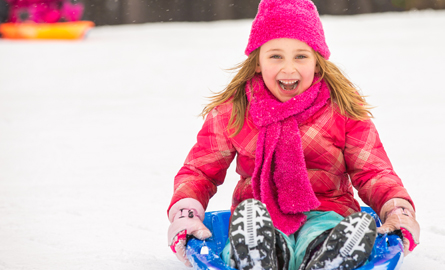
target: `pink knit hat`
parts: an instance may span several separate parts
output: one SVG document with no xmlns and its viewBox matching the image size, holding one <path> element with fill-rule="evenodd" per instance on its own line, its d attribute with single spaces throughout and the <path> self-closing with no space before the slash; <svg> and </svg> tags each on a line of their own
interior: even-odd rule
<svg viewBox="0 0 445 270">
<path fill-rule="evenodd" d="M 273 39 L 282 38 L 290 38 L 299 40 L 304 42 L 322 55 L 325 59 L 329 59 L 330 52 L 325 41 L 324 33 L 317 9 L 311 0 L 262 0 L 259 5 L 258 12 L 252 24 L 252 27 L 248 43 L 245 53 L 247 55 L 268 41 Z"/>
</svg>

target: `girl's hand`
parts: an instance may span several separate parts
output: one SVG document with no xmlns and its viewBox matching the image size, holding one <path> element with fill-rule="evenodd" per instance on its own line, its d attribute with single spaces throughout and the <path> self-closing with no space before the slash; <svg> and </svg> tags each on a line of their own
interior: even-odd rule
<svg viewBox="0 0 445 270">
<path fill-rule="evenodd" d="M 203 223 L 205 212 L 200 202 L 194 199 L 188 198 L 179 201 L 172 206 L 169 212 L 169 218 L 171 223 L 168 230 L 168 241 L 170 247 L 180 261 L 189 267 L 193 267 L 186 256 L 186 245 L 187 235 L 192 235 L 198 239 L 203 240 L 211 236 L 211 232 L 207 229 Z"/>
<path fill-rule="evenodd" d="M 404 199 L 394 198 L 385 203 L 382 208 L 380 217 L 383 223 L 383 225 L 377 229 L 377 232 L 381 234 L 386 234 L 392 232 L 396 230 L 401 230 L 403 235 L 404 255 L 406 256 L 419 244 L 420 228 L 418 223 L 415 218 L 415 213 L 414 209 L 410 203 Z"/>
</svg>

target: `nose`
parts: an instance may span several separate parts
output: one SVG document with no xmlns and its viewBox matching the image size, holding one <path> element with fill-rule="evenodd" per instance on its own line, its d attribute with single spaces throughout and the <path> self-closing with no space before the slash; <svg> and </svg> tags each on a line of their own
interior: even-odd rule
<svg viewBox="0 0 445 270">
<path fill-rule="evenodd" d="M 286 74 L 292 74 L 297 72 L 297 70 L 293 61 L 292 60 L 288 60 L 283 62 L 282 72 Z"/>
</svg>

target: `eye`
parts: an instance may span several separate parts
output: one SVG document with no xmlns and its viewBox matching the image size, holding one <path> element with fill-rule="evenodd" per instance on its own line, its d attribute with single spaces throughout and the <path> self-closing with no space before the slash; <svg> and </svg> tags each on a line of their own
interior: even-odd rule
<svg viewBox="0 0 445 270">
<path fill-rule="evenodd" d="M 271 55 L 270 58 L 273 59 L 281 59 L 281 56 L 277 55 Z"/>
<path fill-rule="evenodd" d="M 298 55 L 294 58 L 299 59 L 304 59 L 308 57 L 305 55 Z"/>
</svg>

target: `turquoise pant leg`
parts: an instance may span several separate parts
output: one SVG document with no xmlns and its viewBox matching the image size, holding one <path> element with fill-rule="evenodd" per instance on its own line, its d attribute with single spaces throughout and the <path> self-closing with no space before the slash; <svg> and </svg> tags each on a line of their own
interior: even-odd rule
<svg viewBox="0 0 445 270">
<path fill-rule="evenodd" d="M 325 231 L 333 228 L 342 221 L 344 217 L 332 211 L 325 212 L 317 211 L 305 212 L 307 216 L 307 220 L 303 226 L 301 227 L 299 231 L 289 237 L 290 239 L 294 238 L 295 245 L 292 247 L 294 252 L 293 255 L 291 252 L 291 261 L 295 261 L 292 264 L 294 268 L 288 268 L 292 270 L 296 269 L 300 266 L 305 255 L 308 245 L 318 236 Z"/>
<path fill-rule="evenodd" d="M 229 239 L 227 239 L 226 244 L 223 250 L 220 255 L 220 256 L 222 260 L 226 265 L 230 265 L 230 244 Z"/>
</svg>

